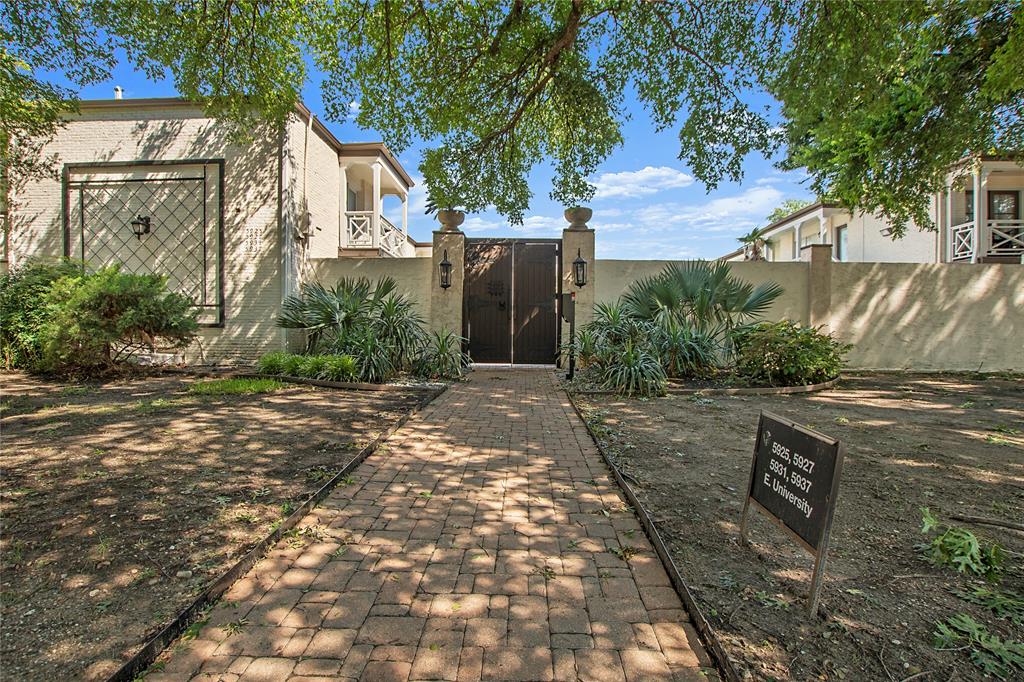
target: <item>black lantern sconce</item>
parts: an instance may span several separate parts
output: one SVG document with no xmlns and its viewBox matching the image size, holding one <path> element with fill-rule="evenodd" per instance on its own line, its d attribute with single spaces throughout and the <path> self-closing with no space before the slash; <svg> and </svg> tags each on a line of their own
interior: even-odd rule
<svg viewBox="0 0 1024 682">
<path fill-rule="evenodd" d="M 136 218 L 132 220 L 130 224 L 137 239 L 141 241 L 142 236 L 150 233 L 151 229 L 151 221 L 150 217 L 139 214 Z"/>
<path fill-rule="evenodd" d="M 581 257 L 581 249 L 578 249 L 578 253 L 577 257 L 572 264 L 573 279 L 576 286 L 581 288 L 585 286 L 587 282 L 587 261 Z"/>
<path fill-rule="evenodd" d="M 442 260 L 439 265 L 439 269 L 440 287 L 445 290 L 451 287 L 452 264 L 449 259 L 447 249 L 445 249 Z"/>
</svg>

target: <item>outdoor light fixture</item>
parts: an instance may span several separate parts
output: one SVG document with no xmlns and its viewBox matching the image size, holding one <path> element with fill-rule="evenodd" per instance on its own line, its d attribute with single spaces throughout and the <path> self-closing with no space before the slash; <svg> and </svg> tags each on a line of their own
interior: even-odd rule
<svg viewBox="0 0 1024 682">
<path fill-rule="evenodd" d="M 889 237 L 893 234 L 893 230 L 892 228 L 887 226 L 888 227 L 881 228 L 880 230 L 880 234 L 885 237 Z"/>
<path fill-rule="evenodd" d="M 586 285 L 587 281 L 587 275 L 586 271 L 587 267 L 587 261 L 581 257 L 581 249 L 578 249 L 578 253 L 577 257 L 572 263 L 574 283 L 578 287 L 582 287 Z"/>
<path fill-rule="evenodd" d="M 130 224 L 137 239 L 141 241 L 142 236 L 150 233 L 151 225 L 151 221 L 150 217 L 139 214 L 136 218 L 132 220 Z"/>
<path fill-rule="evenodd" d="M 449 259 L 447 249 L 445 249 L 442 260 L 439 265 L 439 269 L 440 285 L 442 289 L 446 289 L 450 288 L 451 284 L 452 264 Z"/>
</svg>

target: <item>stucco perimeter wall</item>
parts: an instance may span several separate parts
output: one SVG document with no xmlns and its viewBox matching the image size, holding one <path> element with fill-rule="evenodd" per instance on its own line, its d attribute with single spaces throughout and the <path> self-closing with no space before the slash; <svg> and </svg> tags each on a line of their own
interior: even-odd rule
<svg viewBox="0 0 1024 682">
<path fill-rule="evenodd" d="M 809 289 L 810 262 L 737 262 L 729 264 L 735 275 L 754 284 L 772 280 L 784 287 L 784 292 L 764 317 L 769 320 L 791 319 L 809 325 L 812 300 L 822 316 L 814 322 L 826 326 L 837 338 L 854 346 L 847 359 L 850 369 L 900 369 L 936 371 L 1024 371 L 1024 266 L 1011 264 L 858 263 L 824 262 L 830 286 L 813 290 Z M 621 296 L 633 281 L 660 272 L 669 261 L 596 260 L 594 275 L 597 302 L 610 302 Z"/>
<path fill-rule="evenodd" d="M 281 301 L 280 240 L 277 228 L 278 201 L 279 137 L 273 130 L 254 131 L 253 141 L 237 145 L 229 139 L 226 127 L 207 117 L 197 107 L 174 105 L 147 106 L 91 107 L 83 104 L 81 114 L 74 116 L 45 148 L 45 155 L 56 155 L 58 169 L 69 163 L 137 162 L 157 160 L 224 159 L 224 285 L 226 323 L 223 329 L 203 328 L 196 351 L 209 361 L 248 360 L 283 343 L 283 334 L 275 326 Z M 12 200 L 10 249 L 11 265 L 16 267 L 30 257 L 57 257 L 63 253 L 61 180 L 47 178 L 14 188 Z"/>
<path fill-rule="evenodd" d="M 389 275 L 397 282 L 398 292 L 409 297 L 416 305 L 420 314 L 428 321 L 430 317 L 432 258 L 337 258 L 335 259 L 315 259 L 311 261 L 313 279 L 327 286 L 334 285 L 341 277 L 365 277 L 374 282 Z"/>
<path fill-rule="evenodd" d="M 755 285 L 768 281 L 774 281 L 783 287 L 784 291 L 767 312 L 766 319 L 774 320 L 789 319 L 806 322 L 808 315 L 807 282 L 808 262 L 732 262 L 728 264 L 736 276 Z M 596 290 L 596 302 L 612 302 L 627 290 L 632 282 L 659 273 L 672 261 L 638 260 L 614 260 L 598 259 L 595 264 L 594 279 Z"/>
<path fill-rule="evenodd" d="M 861 368 L 934 370 L 1024 371 L 1024 267 L 1012 264 L 933 264 L 833 263 L 831 270 L 831 329 L 837 337 L 855 345 L 848 358 L 850 367 Z"/>
</svg>

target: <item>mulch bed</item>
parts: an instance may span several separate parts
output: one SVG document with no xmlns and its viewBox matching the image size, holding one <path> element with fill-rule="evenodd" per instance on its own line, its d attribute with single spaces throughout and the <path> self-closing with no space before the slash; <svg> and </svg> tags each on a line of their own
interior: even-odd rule
<svg viewBox="0 0 1024 682">
<path fill-rule="evenodd" d="M 321 486 L 361 448 L 417 404 L 430 390 L 411 387 L 402 392 L 358 392 L 296 386 L 265 394 L 199 397 L 186 391 L 192 378 L 160 376 L 87 385 L 44 382 L 18 374 L 4 374 L 0 418 L 3 437 L 3 459 L 0 603 L 3 623 L 0 646 L 5 678 L 22 680 L 104 678 L 116 670 L 136 649 L 301 502 Z"/>
<path fill-rule="evenodd" d="M 1008 377 L 867 374 L 843 379 L 837 388 L 817 393 L 773 396 L 672 396 L 648 400 L 577 397 L 589 421 L 654 518 L 676 562 L 729 655 L 750 679 L 906 680 L 982 679 L 967 649 L 940 651 L 932 646 L 936 622 L 963 612 L 1005 639 L 1024 640 L 1024 629 L 955 594 L 983 582 L 928 563 L 921 554 L 921 507 L 928 507 L 944 522 L 954 515 L 993 518 L 1020 525 L 1024 517 L 1024 380 Z M 822 599 L 823 615 L 810 620 L 805 610 L 813 559 L 761 516 L 751 519 L 752 547 L 739 542 L 739 525 L 759 411 L 765 409 L 843 440 L 847 449 Z M 1004 546 L 1011 554 L 999 588 L 1024 594 L 1024 534 L 1005 528 L 954 522 Z"/>
</svg>

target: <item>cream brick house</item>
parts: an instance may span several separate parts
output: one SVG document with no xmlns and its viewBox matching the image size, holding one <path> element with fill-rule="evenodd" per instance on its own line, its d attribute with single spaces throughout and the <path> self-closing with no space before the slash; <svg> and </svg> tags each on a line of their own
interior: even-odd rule
<svg viewBox="0 0 1024 682">
<path fill-rule="evenodd" d="M 283 297 L 294 292 L 324 260 L 356 256 L 409 258 L 430 253 L 407 236 L 407 208 L 412 179 L 383 143 L 342 144 L 301 104 L 282 127 L 258 128 L 245 143 L 232 140 L 223 124 L 207 116 L 198 105 L 176 98 L 84 101 L 43 152 L 56 158 L 59 177 L 32 181 L 11 190 L 6 220 L 5 267 L 15 267 L 33 257 L 70 257 L 97 266 L 121 262 L 129 271 L 167 274 L 171 288 L 191 295 L 200 309 L 202 355 L 209 360 L 247 360 L 285 344 L 286 336 L 275 324 Z M 385 197 L 401 202 L 401 227 L 384 217 Z"/>
<path fill-rule="evenodd" d="M 931 217 L 939 229 L 935 231 L 921 230 L 911 224 L 902 238 L 892 240 L 890 223 L 876 216 L 857 211 L 851 212 L 835 203 L 819 202 L 800 209 L 766 227 L 763 235 L 766 243 L 765 256 L 769 261 L 799 261 L 801 248 L 814 244 L 832 244 L 834 260 L 856 262 L 903 262 L 907 263 L 990 262 L 1019 263 L 1024 255 L 1024 216 L 1021 211 L 1024 198 L 1024 168 L 1002 157 L 982 156 L 967 159 L 949 172 L 944 191 L 934 194 L 931 201 Z M 723 256 L 723 260 L 744 260 L 743 249 Z"/>
</svg>

